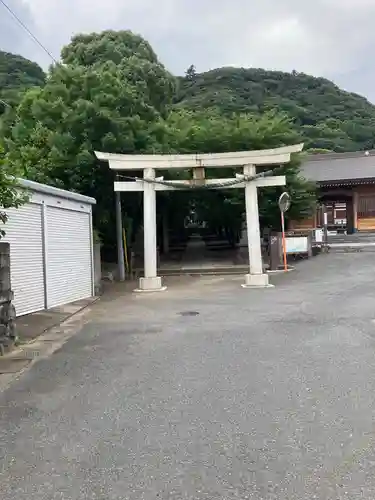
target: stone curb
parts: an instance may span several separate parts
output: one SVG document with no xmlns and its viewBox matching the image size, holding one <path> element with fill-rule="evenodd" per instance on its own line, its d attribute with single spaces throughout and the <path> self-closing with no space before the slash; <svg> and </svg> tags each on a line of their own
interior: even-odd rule
<svg viewBox="0 0 375 500">
<path fill-rule="evenodd" d="M 31 368 L 35 362 L 48 357 L 61 347 L 73 336 L 80 331 L 84 324 L 84 317 L 91 311 L 91 307 L 97 303 L 100 297 L 96 297 L 93 301 L 83 306 L 76 311 L 70 314 L 62 321 L 46 329 L 38 336 L 30 341 L 14 349 L 0 358 L 0 368 L 2 363 L 9 366 L 4 373 L 0 373 L 0 392 L 6 390 L 12 382 L 20 378 L 22 374 Z"/>
</svg>

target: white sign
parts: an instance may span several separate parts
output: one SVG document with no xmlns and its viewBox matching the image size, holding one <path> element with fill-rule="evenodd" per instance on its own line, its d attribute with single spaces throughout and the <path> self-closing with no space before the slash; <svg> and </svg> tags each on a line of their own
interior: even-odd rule
<svg viewBox="0 0 375 500">
<path fill-rule="evenodd" d="M 307 253 L 308 251 L 308 237 L 287 237 L 286 240 L 286 254 Z"/>
<path fill-rule="evenodd" d="M 347 219 L 335 219 L 334 222 L 335 225 L 346 225 L 347 223 Z"/>
<path fill-rule="evenodd" d="M 323 236 L 324 234 L 322 229 L 315 229 L 315 242 L 318 243 L 323 243 Z"/>
</svg>

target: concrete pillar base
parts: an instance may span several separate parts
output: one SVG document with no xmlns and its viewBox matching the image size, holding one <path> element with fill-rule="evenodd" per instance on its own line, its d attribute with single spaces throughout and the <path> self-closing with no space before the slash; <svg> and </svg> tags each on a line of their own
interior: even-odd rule
<svg viewBox="0 0 375 500">
<path fill-rule="evenodd" d="M 167 287 L 162 285 L 162 281 L 161 277 L 157 277 L 147 278 L 143 277 L 139 279 L 139 288 L 138 288 L 133 291 L 138 292 L 155 292 L 162 291 L 166 290 Z"/>
<path fill-rule="evenodd" d="M 272 288 L 275 286 L 269 283 L 269 278 L 267 274 L 248 274 L 246 275 L 245 276 L 245 284 L 241 284 L 243 288 Z"/>
</svg>

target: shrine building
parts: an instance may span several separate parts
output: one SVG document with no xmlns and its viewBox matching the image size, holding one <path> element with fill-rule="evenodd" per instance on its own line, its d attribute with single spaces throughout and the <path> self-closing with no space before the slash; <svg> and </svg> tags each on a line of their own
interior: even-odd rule
<svg viewBox="0 0 375 500">
<path fill-rule="evenodd" d="M 301 175 L 307 179 L 317 184 L 319 201 L 325 205 L 328 218 L 328 230 L 333 231 L 352 233 L 357 232 L 375 231 L 375 150 L 349 153 L 334 153 L 309 155 L 301 167 Z M 318 209 L 314 216 L 298 223 L 292 223 L 290 229 L 299 230 L 308 229 L 322 226 L 322 211 Z"/>
</svg>

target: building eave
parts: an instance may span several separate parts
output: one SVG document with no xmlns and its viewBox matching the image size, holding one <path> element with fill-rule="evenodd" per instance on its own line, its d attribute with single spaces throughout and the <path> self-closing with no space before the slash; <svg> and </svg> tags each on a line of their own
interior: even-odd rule
<svg viewBox="0 0 375 500">
<path fill-rule="evenodd" d="M 374 185 L 375 183 L 375 178 L 368 178 L 366 179 L 356 179 L 336 180 L 318 181 L 317 184 L 320 187 L 347 187 L 363 185 Z"/>
</svg>

